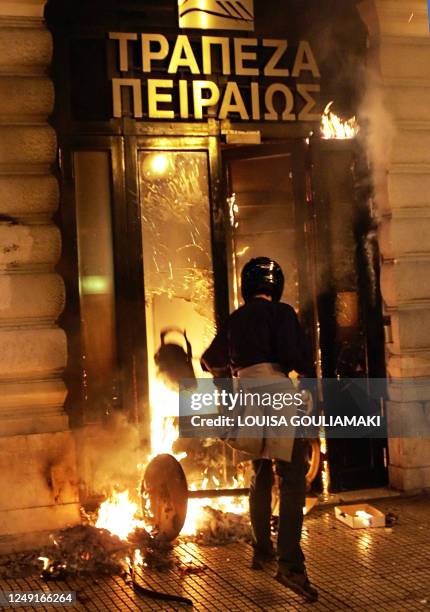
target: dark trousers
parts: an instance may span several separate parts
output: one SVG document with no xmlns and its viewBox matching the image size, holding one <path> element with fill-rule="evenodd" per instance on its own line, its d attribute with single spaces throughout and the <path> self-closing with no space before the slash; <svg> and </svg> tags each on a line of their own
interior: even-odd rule
<svg viewBox="0 0 430 612">
<path fill-rule="evenodd" d="M 277 546 L 278 561 L 280 568 L 297 572 L 304 572 L 304 556 L 300 545 L 306 489 L 306 472 L 303 440 L 295 439 L 291 462 L 276 460 L 275 464 L 276 472 L 280 479 L 280 505 L 279 528 Z M 254 474 L 251 482 L 250 495 L 250 513 L 255 549 L 264 553 L 271 550 L 271 507 L 272 489 L 274 481 L 273 462 L 269 459 L 261 459 L 253 461 Z"/>
</svg>

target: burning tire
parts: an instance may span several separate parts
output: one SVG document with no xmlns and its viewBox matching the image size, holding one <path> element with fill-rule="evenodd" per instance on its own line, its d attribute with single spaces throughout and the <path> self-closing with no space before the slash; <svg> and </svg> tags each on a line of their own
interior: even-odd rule
<svg viewBox="0 0 430 612">
<path fill-rule="evenodd" d="M 158 538 L 170 542 L 178 537 L 185 523 L 187 512 L 189 494 L 186 477 L 181 465 L 171 454 L 161 454 L 154 458 L 148 465 L 145 472 L 141 490 L 143 504 L 145 508 L 147 498 L 149 498 L 154 528 Z M 306 458 L 308 466 L 306 480 L 309 487 L 318 474 L 321 456 L 319 440 L 309 440 Z M 279 501 L 278 486 L 273 488 L 273 508 L 275 509 Z M 206 496 L 219 491 L 205 491 Z M 241 489 L 239 494 L 243 494 L 248 489 Z M 226 493 L 220 490 L 218 494 Z"/>
<path fill-rule="evenodd" d="M 162 454 L 154 458 L 147 466 L 142 484 L 142 492 L 143 507 L 147 496 L 149 497 L 154 526 L 157 533 L 157 537 L 165 541 L 173 541 L 178 536 L 184 525 L 187 513 L 188 499 L 188 492 L 186 476 L 180 464 L 172 455 Z"/>
</svg>

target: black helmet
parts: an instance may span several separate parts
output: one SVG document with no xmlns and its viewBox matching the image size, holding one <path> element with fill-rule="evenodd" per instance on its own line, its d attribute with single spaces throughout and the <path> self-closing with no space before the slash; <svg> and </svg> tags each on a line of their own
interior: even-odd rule
<svg viewBox="0 0 430 612">
<path fill-rule="evenodd" d="M 241 284 L 242 294 L 245 302 L 249 301 L 253 296 L 260 294 L 266 294 L 272 297 L 273 301 L 280 301 L 284 287 L 284 276 L 281 268 L 277 262 L 269 258 L 264 257 L 260 257 L 251 260 L 243 267 L 241 278 Z"/>
</svg>

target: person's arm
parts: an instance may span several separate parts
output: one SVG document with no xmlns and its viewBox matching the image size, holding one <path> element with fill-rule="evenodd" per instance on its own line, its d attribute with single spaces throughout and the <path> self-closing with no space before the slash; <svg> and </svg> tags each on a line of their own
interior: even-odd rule
<svg viewBox="0 0 430 612">
<path fill-rule="evenodd" d="M 314 369 L 311 351 L 297 315 L 292 307 L 287 307 L 281 311 L 280 316 L 277 322 L 277 347 L 278 357 L 280 364 L 290 371 L 295 370 L 300 376 L 310 378 L 314 377 Z"/>
<path fill-rule="evenodd" d="M 203 370 L 209 372 L 218 378 L 229 377 L 230 375 L 230 365 L 228 339 L 228 325 L 224 325 L 218 333 L 207 350 L 204 353 L 201 359 L 201 365 Z"/>
<path fill-rule="evenodd" d="M 282 320 L 279 325 L 278 344 L 278 348 L 281 364 L 287 369 L 296 371 L 300 376 L 307 380 L 301 380 L 299 387 L 303 393 L 304 407 L 306 414 L 312 414 L 315 408 L 314 395 L 316 402 L 315 387 L 315 381 L 310 379 L 315 379 L 315 368 L 313 362 L 311 349 L 297 316 L 293 308 L 288 308 L 284 311 Z"/>
</svg>

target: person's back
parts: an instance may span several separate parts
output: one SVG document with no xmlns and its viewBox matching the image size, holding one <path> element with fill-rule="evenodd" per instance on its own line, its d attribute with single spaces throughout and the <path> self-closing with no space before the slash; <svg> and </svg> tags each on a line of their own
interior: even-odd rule
<svg viewBox="0 0 430 612">
<path fill-rule="evenodd" d="M 277 263 L 267 258 L 258 258 L 249 262 L 242 271 L 242 289 L 245 305 L 233 312 L 202 357 L 202 367 L 217 376 L 225 376 L 228 371 L 240 378 L 261 378 L 287 377 L 292 370 L 309 377 L 311 369 L 307 354 L 305 338 L 293 307 L 280 302 L 284 286 L 284 277 L 281 269 Z M 265 561 L 274 557 L 271 535 L 271 497 L 274 478 L 271 460 L 263 457 L 273 457 L 280 480 L 280 515 L 277 552 L 278 560 L 277 580 L 303 596 L 309 601 L 316 601 L 318 594 L 307 578 L 302 550 L 300 544 L 306 488 L 305 475 L 304 443 L 300 438 L 294 441 L 290 438 L 276 455 L 263 453 L 262 458 L 256 458 L 252 461 L 254 474 L 250 490 L 250 515 L 254 538 L 253 569 L 261 569 Z"/>
<path fill-rule="evenodd" d="M 233 313 L 229 321 L 230 345 L 230 358 L 233 369 L 238 370 L 260 363 L 279 363 L 286 375 L 293 370 L 304 375 L 308 373 L 309 367 L 305 340 L 294 309 L 286 303 L 270 301 L 262 297 L 255 297 Z"/>
</svg>

